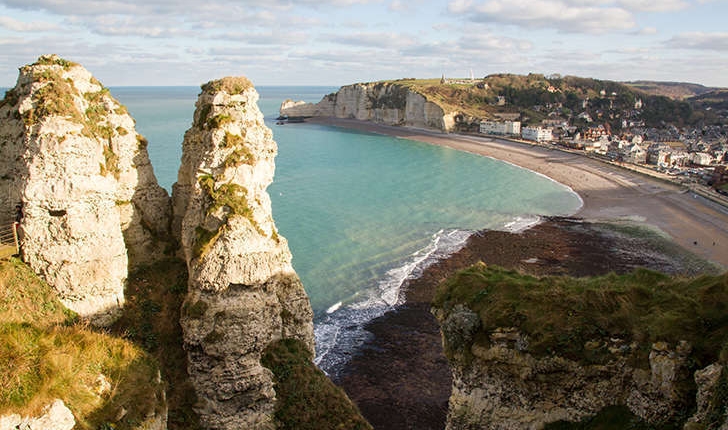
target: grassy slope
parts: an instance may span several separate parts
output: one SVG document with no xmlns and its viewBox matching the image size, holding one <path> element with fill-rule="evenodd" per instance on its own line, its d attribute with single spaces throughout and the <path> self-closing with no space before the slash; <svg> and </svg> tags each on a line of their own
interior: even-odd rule
<svg viewBox="0 0 728 430">
<path fill-rule="evenodd" d="M 481 317 L 482 331 L 486 333 L 495 328 L 516 326 L 528 335 L 530 340 L 529 350 L 535 355 L 547 355 L 554 353 L 579 361 L 600 361 L 598 351 L 587 354 L 584 347 L 585 343 L 608 336 L 638 342 L 647 349 L 652 342 L 663 341 L 673 344 L 686 339 L 694 348 L 693 354 L 697 366 L 704 366 L 719 360 L 725 362 L 728 358 L 728 274 L 715 276 L 700 276 L 692 279 L 672 277 L 644 269 L 623 275 L 610 274 L 591 278 L 549 277 L 538 278 L 496 267 L 490 267 L 480 264 L 460 272 L 441 285 L 435 299 L 435 306 L 448 310 L 458 303 L 464 303 Z M 487 342 L 487 336 L 479 336 L 477 342 Z"/>
<path fill-rule="evenodd" d="M 57 398 L 62 399 L 75 415 L 78 429 L 97 429 L 114 424 L 117 429 L 131 428 L 160 406 L 164 387 L 157 381 L 158 369 L 154 359 L 130 342 L 96 331 L 84 324 L 76 322 L 75 316 L 60 303 L 50 288 L 33 274 L 27 266 L 17 260 L 0 261 L 0 391 L 0 414 L 17 413 L 24 415 L 38 414 L 41 408 Z M 111 385 L 111 391 L 99 392 L 98 375 L 103 375 Z M 122 410 L 127 410 L 122 419 L 116 419 Z"/>
</svg>

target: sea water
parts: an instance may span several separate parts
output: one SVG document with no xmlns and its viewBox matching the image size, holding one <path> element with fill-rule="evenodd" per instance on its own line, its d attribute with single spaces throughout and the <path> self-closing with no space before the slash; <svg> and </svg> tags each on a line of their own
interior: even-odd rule
<svg viewBox="0 0 728 430">
<path fill-rule="evenodd" d="M 563 215 L 573 213 L 581 204 L 579 197 L 568 188 L 537 174 L 500 161 L 429 144 L 391 137 L 308 123 L 275 125 L 280 103 L 287 98 L 316 102 L 337 88 L 311 87 L 259 87 L 260 107 L 279 147 L 274 183 L 269 187 L 276 226 L 289 243 L 294 267 L 302 280 L 314 309 L 318 365 L 326 371 L 334 374 L 368 335 L 365 324 L 400 303 L 402 282 L 416 276 L 430 264 L 460 249 L 474 231 L 487 228 L 516 230 L 537 222 L 541 215 Z M 193 87 L 122 87 L 111 89 L 112 94 L 125 104 L 137 122 L 137 130 L 149 140 L 148 150 L 160 184 L 170 190 L 179 166 L 183 134 L 190 126 L 199 88 Z"/>
</svg>

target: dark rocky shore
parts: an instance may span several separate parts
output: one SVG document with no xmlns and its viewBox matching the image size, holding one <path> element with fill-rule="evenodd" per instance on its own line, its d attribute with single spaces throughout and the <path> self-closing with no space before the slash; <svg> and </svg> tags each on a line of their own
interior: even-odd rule
<svg viewBox="0 0 728 430">
<path fill-rule="evenodd" d="M 700 259 L 655 231 L 638 225 L 592 223 L 570 218 L 551 218 L 532 228 L 519 233 L 483 231 L 472 236 L 464 248 L 450 257 L 431 266 L 417 279 L 411 281 L 405 286 L 406 302 L 396 309 L 371 322 L 367 328 L 374 336 L 359 349 L 334 382 L 342 386 L 376 430 L 403 429 L 444 429 L 451 386 L 450 372 L 442 348 L 438 324 L 430 313 L 430 304 L 438 284 L 454 272 L 479 262 L 516 269 L 535 275 L 556 275 L 589 276 L 612 272 L 623 273 L 638 267 L 646 267 L 668 273 L 688 275 L 719 272 L 718 268 Z"/>
</svg>

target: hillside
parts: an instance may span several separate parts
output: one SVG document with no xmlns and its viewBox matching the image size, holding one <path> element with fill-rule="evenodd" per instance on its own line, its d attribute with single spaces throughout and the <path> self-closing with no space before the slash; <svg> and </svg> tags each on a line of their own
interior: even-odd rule
<svg viewBox="0 0 728 430">
<path fill-rule="evenodd" d="M 633 81 L 629 82 L 625 82 L 625 84 L 649 95 L 662 96 L 677 100 L 682 100 L 701 95 L 716 90 L 716 88 L 705 87 L 699 84 L 675 82 L 641 81 Z"/>
<path fill-rule="evenodd" d="M 429 100 L 439 104 L 447 112 L 458 111 L 461 117 L 457 118 L 461 131 L 473 129 L 477 119 L 496 119 L 516 116 L 527 125 L 535 125 L 546 119 L 567 121 L 577 126 L 584 126 L 591 121 L 602 124 L 608 123 L 613 131 L 622 129 L 624 119 L 651 127 L 661 127 L 667 124 L 683 126 L 725 122 L 726 118 L 717 112 L 706 112 L 698 100 L 674 100 L 676 94 L 707 96 L 712 89 L 692 84 L 623 83 L 571 76 L 532 74 L 526 75 L 504 74 L 494 74 L 478 80 L 403 79 L 387 82 L 405 87 L 423 95 Z M 580 115 L 591 119 L 582 120 Z"/>
</svg>

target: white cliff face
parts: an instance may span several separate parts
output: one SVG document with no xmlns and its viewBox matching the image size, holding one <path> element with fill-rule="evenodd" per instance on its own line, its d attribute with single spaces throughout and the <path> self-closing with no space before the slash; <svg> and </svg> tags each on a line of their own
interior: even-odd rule
<svg viewBox="0 0 728 430">
<path fill-rule="evenodd" d="M 350 85 L 341 87 L 337 93 L 325 96 L 319 103 L 314 104 L 287 100 L 281 104 L 280 114 L 292 117 L 328 117 L 345 118 L 376 122 L 387 125 L 405 126 L 419 128 L 433 129 L 447 132 L 454 129 L 456 112 L 446 112 L 437 103 L 427 100 L 425 96 L 400 85 L 387 83 L 368 83 Z"/>
<path fill-rule="evenodd" d="M 217 429 L 274 428 L 275 395 L 271 372 L 261 365 L 261 356 L 267 346 L 283 338 L 295 338 L 302 341 L 313 351 L 312 311 L 302 286 L 291 265 L 291 255 L 284 238 L 278 235 L 272 218 L 270 199 L 265 189 L 272 182 L 277 148 L 257 106 L 258 94 L 246 78 L 226 78 L 204 85 L 196 106 L 193 125 L 184 136 L 182 163 L 174 190 L 174 230 L 179 235 L 189 270 L 189 291 L 182 312 L 185 347 L 189 358 L 189 373 L 201 402 L 197 409 L 204 427 Z"/>
<path fill-rule="evenodd" d="M 537 429 L 556 421 L 580 421 L 595 415 L 606 407 L 617 405 L 626 406 L 633 414 L 650 423 L 659 425 L 679 420 L 684 413 L 690 409 L 690 381 L 693 377 L 689 370 L 691 347 L 686 341 L 671 346 L 663 342 L 652 343 L 648 368 L 635 367 L 633 353 L 640 347 L 636 342 L 626 343 L 618 339 L 589 342 L 584 348 L 607 347 L 612 357 L 603 364 L 583 364 L 556 355 L 537 357 L 530 353 L 528 338 L 515 328 L 499 328 L 490 332 L 486 347 L 472 342 L 480 327 L 479 316 L 461 304 L 446 313 L 439 309 L 434 310 L 441 323 L 444 343 L 451 349 L 450 365 L 454 376 L 446 429 Z M 718 364 L 695 372 L 698 410 L 689 422 L 706 424 L 722 369 Z M 719 424 L 726 425 L 726 411 L 720 411 Z"/>
<path fill-rule="evenodd" d="M 169 200 L 165 191 L 157 185 L 145 148 L 146 142 L 135 132 L 133 120 L 126 111 L 90 73 L 81 66 L 54 56 L 43 56 L 36 63 L 21 68 L 17 86 L 10 90 L 0 109 L 0 142 L 5 156 L 0 162 L 1 206 L 6 218 L 13 216 L 15 204 L 22 203 L 25 217 L 22 222 L 24 257 L 33 270 L 57 290 L 64 305 L 101 326 L 111 322 L 124 302 L 123 291 L 130 260 L 132 264 L 151 262 L 161 255 L 162 245 L 159 239 L 166 238 L 169 215 Z"/>
</svg>

